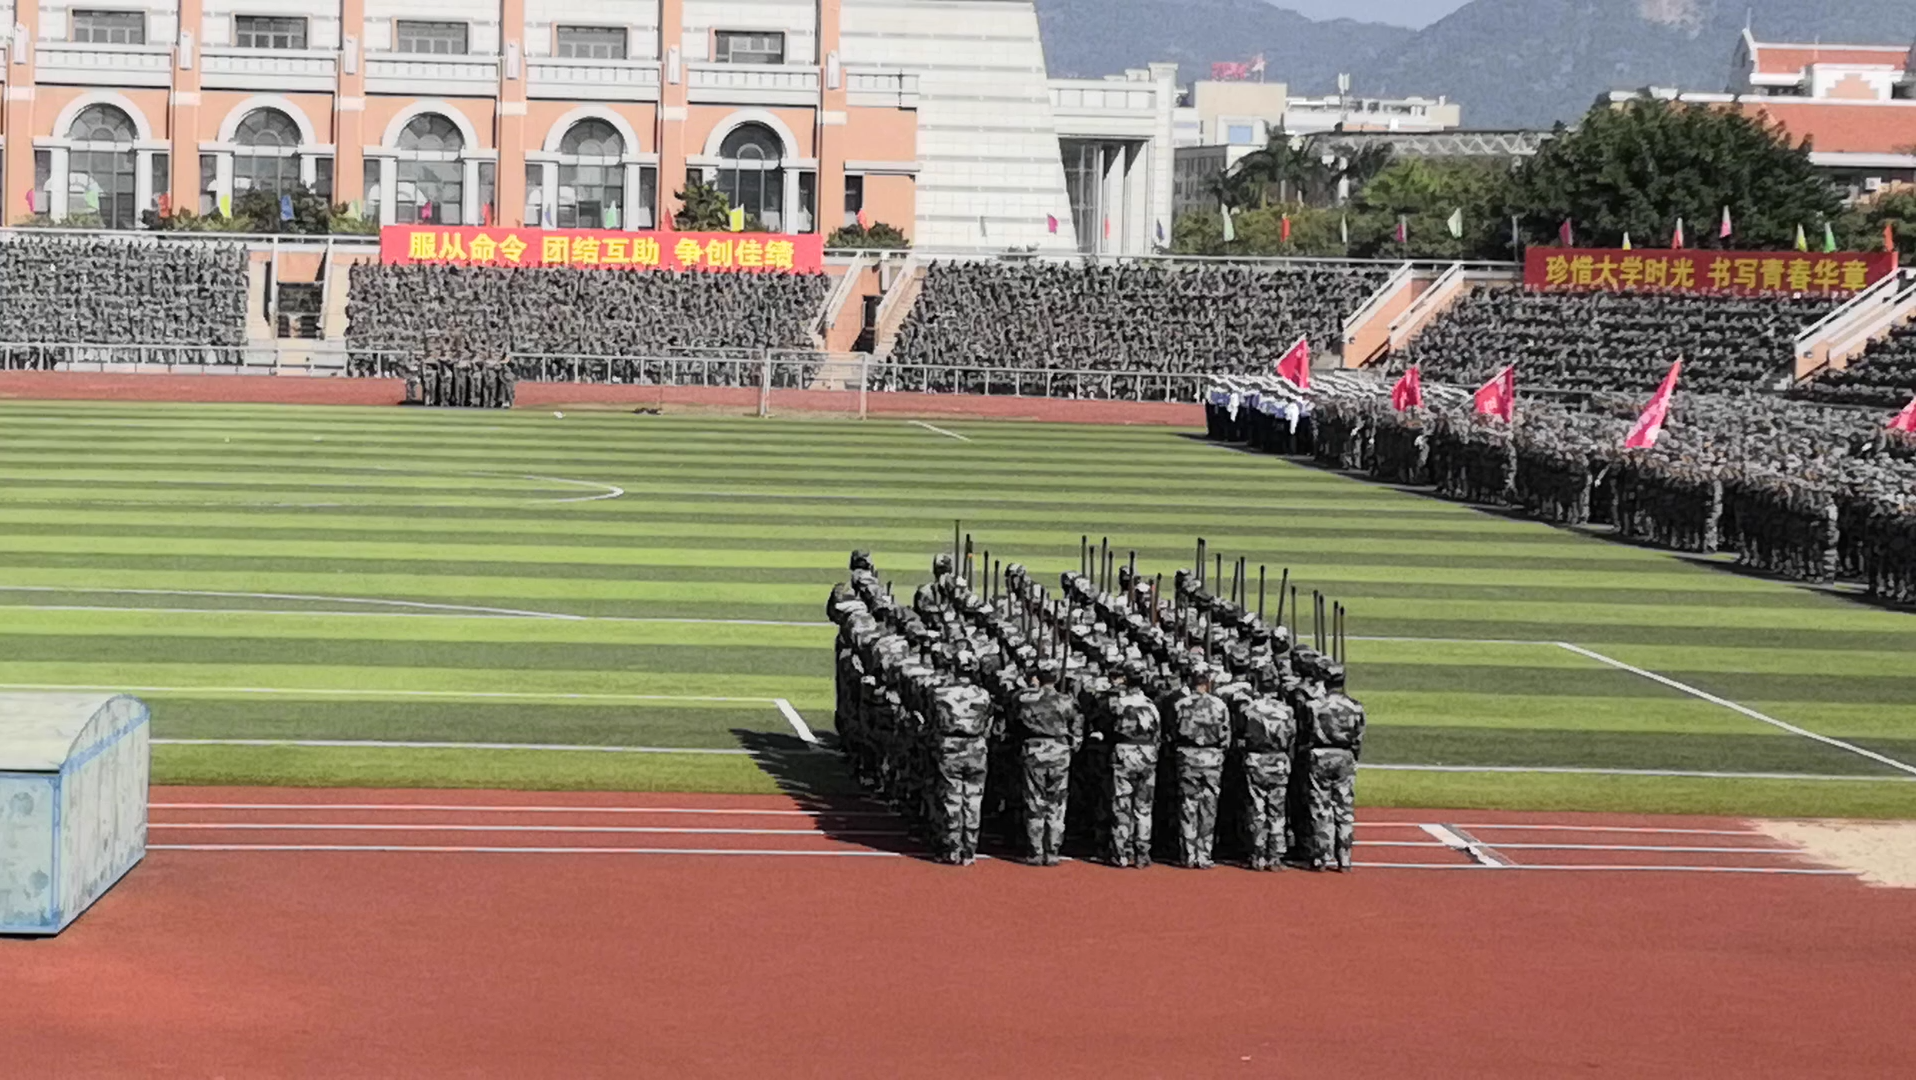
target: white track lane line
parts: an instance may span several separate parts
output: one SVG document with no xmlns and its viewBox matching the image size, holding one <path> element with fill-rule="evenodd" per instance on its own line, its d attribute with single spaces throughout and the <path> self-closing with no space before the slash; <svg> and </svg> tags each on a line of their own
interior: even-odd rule
<svg viewBox="0 0 1916 1080">
<path fill-rule="evenodd" d="M 1747 780 L 1894 783 L 1916 783 L 1916 776 L 1846 775 L 1791 773 L 1766 773 L 1548 766 L 1480 766 L 1458 765 L 1374 764 L 1359 763 L 1358 768 L 1365 771 L 1382 771 L 1472 774 L 1544 774 Z"/>
<path fill-rule="evenodd" d="M 1788 732 L 1864 757 L 1916 777 L 1916 767 L 1906 763 L 1842 740 L 1820 734 L 1772 717 L 1742 705 L 1665 676 L 1567 642 L 1557 642 L 1558 647 L 1618 669 L 1626 671 Z"/>
<path fill-rule="evenodd" d="M 774 703 L 793 729 L 798 738 L 810 746 L 816 747 L 820 742 L 802 716 L 786 698 L 776 698 Z"/>
<path fill-rule="evenodd" d="M 736 835 L 817 837 L 840 836 L 907 836 L 908 832 L 901 829 L 836 830 L 802 829 L 706 828 L 655 826 L 572 826 L 390 823 L 352 823 L 190 822 L 149 822 L 149 829 L 247 831 L 406 832 L 466 832 L 489 833 L 689 835 Z"/>
<path fill-rule="evenodd" d="M 341 803 L 232 803 L 171 802 L 148 804 L 149 809 L 170 810 L 277 811 L 311 812 L 316 811 L 465 813 L 648 814 L 796 817 L 848 817 L 852 816 L 895 817 L 889 810 L 835 810 L 609 806 L 503 805 L 403 803 L 397 804 Z"/>
<path fill-rule="evenodd" d="M 1487 824 L 1467 824 L 1461 827 L 1476 831 L 1512 830 L 1517 831 L 1564 831 L 1573 832 L 1655 834 L 1720 836 L 1743 836 L 1769 838 L 1756 829 L 1730 830 L 1691 828 L 1570 824 L 1518 823 L 1491 823 Z"/>
<path fill-rule="evenodd" d="M 1796 848 L 1752 847 L 1672 846 L 1611 844 L 1530 843 L 1500 842 L 1496 844 L 1497 851 L 1524 850 L 1661 852 L 1674 853 L 1749 854 L 1803 856 L 1805 852 Z"/>
<path fill-rule="evenodd" d="M 943 436 L 960 441 L 971 442 L 970 438 L 922 421 L 912 420 L 907 423 Z"/>
<path fill-rule="evenodd" d="M 184 739 L 156 738 L 149 741 L 154 745 L 322 748 L 394 749 L 436 749 L 459 750 L 605 753 L 624 754 L 674 754 L 740 756 L 751 756 L 753 752 L 745 749 L 636 747 L 593 745 L 480 743 L 401 741 L 298 739 Z"/>
<path fill-rule="evenodd" d="M 585 854 L 632 855 L 769 856 L 904 858 L 904 853 L 888 851 L 849 849 L 814 850 L 800 849 L 710 849 L 686 848 L 560 847 L 377 845 L 148 844 L 148 851 L 260 852 L 451 853 L 578 855 Z"/>
</svg>

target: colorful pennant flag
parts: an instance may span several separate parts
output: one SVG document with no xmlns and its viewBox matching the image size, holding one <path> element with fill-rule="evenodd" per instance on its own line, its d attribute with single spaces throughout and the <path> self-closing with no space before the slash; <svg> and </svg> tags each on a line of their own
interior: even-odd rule
<svg viewBox="0 0 1916 1080">
<path fill-rule="evenodd" d="M 87 209 L 91 211 L 98 211 L 100 207 L 100 190 L 96 187 L 90 187 L 86 192 L 84 198 L 84 202 Z"/>
<path fill-rule="evenodd" d="M 1407 216 L 1400 215 L 1395 231 L 1395 241 L 1400 244 L 1407 244 L 1409 239 L 1408 234 L 1408 221 Z"/>
<path fill-rule="evenodd" d="M 1056 215 L 1048 214 L 1046 216 L 1048 232 L 1053 235 L 1058 234 L 1060 227 L 1060 220 Z"/>
<path fill-rule="evenodd" d="M 1809 252 L 1809 245 L 1803 225 L 1799 224 L 1796 231 L 1795 245 L 1795 249 L 1800 252 Z"/>
<path fill-rule="evenodd" d="M 1223 221 L 1223 239 L 1225 243 L 1232 243 L 1236 241 L 1236 231 L 1231 212 L 1228 206 L 1223 206 L 1221 210 Z"/>
<path fill-rule="evenodd" d="M 1825 227 L 1824 245 L 1823 250 L 1826 253 L 1833 253 L 1837 251 L 1838 247 L 1831 223 L 1826 222 Z"/>
<path fill-rule="evenodd" d="M 1283 243 L 1289 243 L 1292 236 L 1292 222 L 1288 213 L 1281 216 L 1281 230 L 1280 241 Z"/>
<path fill-rule="evenodd" d="M 729 231 L 736 233 L 744 231 L 746 224 L 746 211 L 742 206 L 729 210 Z M 981 229 L 983 219 L 981 217 Z"/>
<path fill-rule="evenodd" d="M 1911 402 L 1899 413 L 1889 421 L 1887 426 L 1889 430 L 1912 434 L 1916 434 L 1916 398 L 1912 398 Z"/>
<path fill-rule="evenodd" d="M 1507 366 L 1476 392 L 1474 396 L 1474 409 L 1477 414 L 1501 419 L 1507 423 L 1513 422 L 1516 387 L 1515 368 L 1513 364 Z"/>
<path fill-rule="evenodd" d="M 1163 220 L 1156 221 L 1156 239 L 1159 244 L 1165 243 L 1167 238 L 1165 226 Z"/>
<path fill-rule="evenodd" d="M 1399 413 L 1423 406 L 1420 370 L 1419 365 L 1411 365 L 1405 373 L 1394 385 L 1391 392 L 1392 408 Z"/>
<path fill-rule="evenodd" d="M 1624 446 L 1628 449 L 1651 449 L 1656 445 L 1667 416 L 1683 362 L 1679 358 L 1673 364 L 1655 395 L 1644 410 L 1625 440 Z"/>
<path fill-rule="evenodd" d="M 1726 204 L 1723 208 L 1719 234 L 1719 239 L 1727 239 L 1733 236 L 1734 232 L 1730 208 Z"/>
<path fill-rule="evenodd" d="M 1627 231 L 1623 236 L 1622 245 L 1622 250 L 1633 250 L 1633 246 L 1630 235 Z"/>
<path fill-rule="evenodd" d="M 1279 359 L 1275 369 L 1278 376 L 1292 382 L 1299 390 L 1309 390 L 1311 354 L 1307 337 L 1300 337 L 1296 343 Z"/>
<path fill-rule="evenodd" d="M 1340 233 L 1342 244 L 1348 247 L 1350 243 L 1350 232 L 1348 216 L 1346 213 L 1340 220 Z"/>
<path fill-rule="evenodd" d="M 171 203 L 170 194 L 166 192 L 160 192 L 156 198 L 156 204 L 157 212 L 160 217 L 170 217 L 172 208 Z"/>
<path fill-rule="evenodd" d="M 491 227 L 493 223 L 493 211 L 491 203 L 482 204 L 481 211 L 482 225 L 486 227 Z"/>
<path fill-rule="evenodd" d="M 1686 246 L 1685 226 L 1682 218 L 1678 218 L 1672 237 L 1671 246 L 1673 250 L 1684 250 Z"/>
<path fill-rule="evenodd" d="M 872 218 L 869 211 L 862 207 L 857 212 L 856 217 L 856 221 L 861 230 L 869 232 L 872 226 Z"/>
<path fill-rule="evenodd" d="M 1461 208 L 1456 208 L 1446 223 L 1453 238 L 1461 239 L 1464 232 L 1464 216 Z"/>
<path fill-rule="evenodd" d="M 1886 221 L 1884 225 L 1884 248 L 1886 252 L 1896 252 L 1897 248 L 1894 221 Z"/>
<path fill-rule="evenodd" d="M 222 218 L 230 220 L 232 216 L 232 196 L 228 193 L 221 193 L 217 199 L 217 209 Z"/>
<path fill-rule="evenodd" d="M 1575 236 L 1573 222 L 1567 218 L 1560 225 L 1559 236 L 1561 247 L 1575 247 Z"/>
<path fill-rule="evenodd" d="M 281 194 L 279 198 L 279 215 L 282 222 L 292 221 L 294 217 L 294 206 L 290 194 Z"/>
</svg>

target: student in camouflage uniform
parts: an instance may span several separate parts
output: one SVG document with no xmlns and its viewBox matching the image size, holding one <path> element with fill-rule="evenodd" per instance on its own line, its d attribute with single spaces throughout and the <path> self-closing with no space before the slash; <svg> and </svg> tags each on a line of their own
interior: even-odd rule
<svg viewBox="0 0 1916 1080">
<path fill-rule="evenodd" d="M 1301 717 L 1311 728 L 1309 799 L 1312 835 L 1311 869 L 1349 871 L 1354 837 L 1354 780 L 1365 724 L 1364 708 L 1344 693 L 1344 670 L 1342 664 L 1326 662 L 1323 666 L 1324 694 L 1309 700 Z"/>
<path fill-rule="evenodd" d="M 1058 865 L 1063 844 L 1068 777 L 1073 754 L 1084 741 L 1083 717 L 1074 703 L 1057 690 L 1058 670 L 1053 664 L 1037 666 L 1030 676 L 1030 687 L 1016 698 L 1010 731 L 1018 741 L 1024 836 L 1027 859 L 1036 865 Z"/>
<path fill-rule="evenodd" d="M 1275 692 L 1253 696 L 1236 718 L 1235 745 L 1242 778 L 1238 819 L 1248 866 L 1265 871 L 1280 869 L 1286 843 L 1286 800 L 1292 773 L 1292 749 L 1296 734 L 1296 722 L 1291 708 Z"/>
<path fill-rule="evenodd" d="M 1174 717 L 1173 752 L 1175 756 L 1178 864 L 1188 868 L 1207 868 L 1211 867 L 1218 803 L 1225 755 L 1230 743 L 1229 710 L 1223 701 L 1211 693 L 1213 676 L 1209 667 L 1195 675 L 1193 693 L 1179 703 Z"/>
<path fill-rule="evenodd" d="M 934 785 L 933 839 L 941 861 L 968 866 L 975 860 L 980 836 L 982 800 L 987 768 L 987 739 L 991 713 L 989 696 L 982 689 L 961 682 L 935 688 L 931 695 L 931 733 L 935 741 L 936 775 Z"/>
<path fill-rule="evenodd" d="M 1109 777 L 1107 856 L 1112 865 L 1122 867 L 1144 867 L 1150 865 L 1161 721 L 1157 709 L 1141 690 L 1132 685 L 1132 670 L 1122 670 L 1114 681 L 1119 689 L 1113 706 Z"/>
</svg>

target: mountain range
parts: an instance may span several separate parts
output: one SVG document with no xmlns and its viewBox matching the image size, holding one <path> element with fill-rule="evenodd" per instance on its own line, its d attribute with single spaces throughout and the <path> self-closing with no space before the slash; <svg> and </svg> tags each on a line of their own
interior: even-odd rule
<svg viewBox="0 0 1916 1080">
<path fill-rule="evenodd" d="M 1464 124 L 1472 128 L 1531 128 L 1574 119 L 1609 90 L 1654 85 L 1720 92 L 1728 83 L 1740 34 L 1749 25 L 1759 40 L 1903 45 L 1916 40 L 1916 0 L 1475 0 L 1422 30 L 1345 20 L 1315 21 L 1267 0 L 1035 0 L 1052 74 L 1092 78 L 1155 61 L 1176 61 L 1182 82 L 1208 77 L 1211 63 L 1265 56 L 1270 80 L 1287 82 L 1296 94 L 1334 93 L 1337 73 L 1349 72 L 1355 94 L 1446 96 L 1463 104 Z"/>
</svg>

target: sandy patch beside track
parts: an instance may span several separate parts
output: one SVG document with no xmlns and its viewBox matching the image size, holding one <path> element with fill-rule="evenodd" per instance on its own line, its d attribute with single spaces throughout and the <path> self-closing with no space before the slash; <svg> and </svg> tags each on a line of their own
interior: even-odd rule
<svg viewBox="0 0 1916 1080">
<path fill-rule="evenodd" d="M 1802 847 L 1808 856 L 1822 862 L 1861 873 L 1863 880 L 1871 884 L 1916 889 L 1916 823 L 1896 823 L 1816 821 L 1766 821 L 1754 823 L 1763 831 L 1776 838 Z"/>
</svg>

